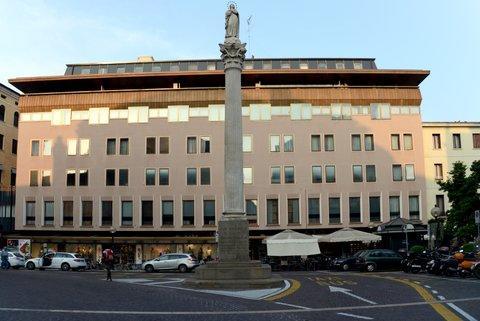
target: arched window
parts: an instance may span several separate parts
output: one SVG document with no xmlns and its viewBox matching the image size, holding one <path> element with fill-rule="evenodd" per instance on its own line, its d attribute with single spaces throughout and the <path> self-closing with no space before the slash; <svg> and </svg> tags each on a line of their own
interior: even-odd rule
<svg viewBox="0 0 480 321">
<path fill-rule="evenodd" d="M 4 121 L 5 117 L 5 109 L 4 105 L 0 105 L 0 121 Z"/>
<path fill-rule="evenodd" d="M 18 127 L 19 119 L 19 114 L 20 113 L 16 112 L 15 111 L 13 121 L 13 125 L 16 127 Z"/>
</svg>

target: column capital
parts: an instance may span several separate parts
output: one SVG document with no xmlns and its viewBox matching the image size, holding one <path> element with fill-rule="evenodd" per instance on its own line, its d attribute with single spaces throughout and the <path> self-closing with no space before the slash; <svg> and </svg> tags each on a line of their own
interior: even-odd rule
<svg viewBox="0 0 480 321">
<path fill-rule="evenodd" d="M 224 64 L 224 69 L 232 68 L 236 68 L 241 70 L 243 68 L 243 64 L 245 57 L 246 51 L 246 43 L 242 43 L 235 37 L 233 41 L 228 37 L 223 44 L 219 44 L 220 48 L 220 52 L 222 53 L 221 58 Z"/>
</svg>

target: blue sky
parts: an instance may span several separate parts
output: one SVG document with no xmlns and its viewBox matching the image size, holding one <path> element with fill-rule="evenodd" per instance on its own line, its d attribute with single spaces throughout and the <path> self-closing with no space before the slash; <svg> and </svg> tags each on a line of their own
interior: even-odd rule
<svg viewBox="0 0 480 321">
<path fill-rule="evenodd" d="M 241 18 L 241 39 L 248 42 L 246 19 L 253 14 L 250 36 L 249 53 L 259 57 L 375 57 L 378 68 L 391 69 L 429 69 L 432 73 L 421 85 L 423 100 L 423 119 L 427 121 L 452 120 L 480 121 L 480 105 L 476 96 L 479 91 L 477 77 L 480 73 L 480 1 L 408 0 L 404 1 L 382 0 L 271 1 L 237 0 Z M 89 62 L 131 61 L 140 55 L 153 55 L 156 59 L 219 58 L 218 44 L 223 38 L 224 12 L 228 1 L 164 1 L 156 0 L 114 1 L 66 0 L 36 1 L 24 0 L 20 1 L 0 0 L 0 82 L 5 83 L 9 77 L 63 74 L 66 63 Z"/>
</svg>

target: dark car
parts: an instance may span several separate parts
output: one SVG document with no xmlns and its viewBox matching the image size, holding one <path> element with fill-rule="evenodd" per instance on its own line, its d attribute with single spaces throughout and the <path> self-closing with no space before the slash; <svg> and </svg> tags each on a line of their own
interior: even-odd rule
<svg viewBox="0 0 480 321">
<path fill-rule="evenodd" d="M 358 259 L 365 251 L 366 250 L 363 250 L 356 252 L 353 256 L 345 258 L 338 258 L 334 260 L 332 265 L 333 269 L 346 271 L 359 268 L 358 267 Z"/>
<path fill-rule="evenodd" d="M 375 249 L 373 250 L 367 250 L 358 258 L 359 268 L 364 271 L 371 272 L 378 270 L 400 270 L 401 266 L 402 256 L 395 252 L 391 250 L 385 249 Z"/>
</svg>

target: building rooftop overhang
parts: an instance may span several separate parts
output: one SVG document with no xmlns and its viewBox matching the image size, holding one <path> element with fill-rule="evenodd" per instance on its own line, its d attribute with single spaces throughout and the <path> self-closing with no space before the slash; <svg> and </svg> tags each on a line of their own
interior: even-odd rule
<svg viewBox="0 0 480 321">
<path fill-rule="evenodd" d="M 480 127 L 480 121 L 476 122 L 464 121 L 456 121 L 452 122 L 424 122 L 422 123 L 422 127 L 434 128 L 443 127 Z"/>
</svg>

